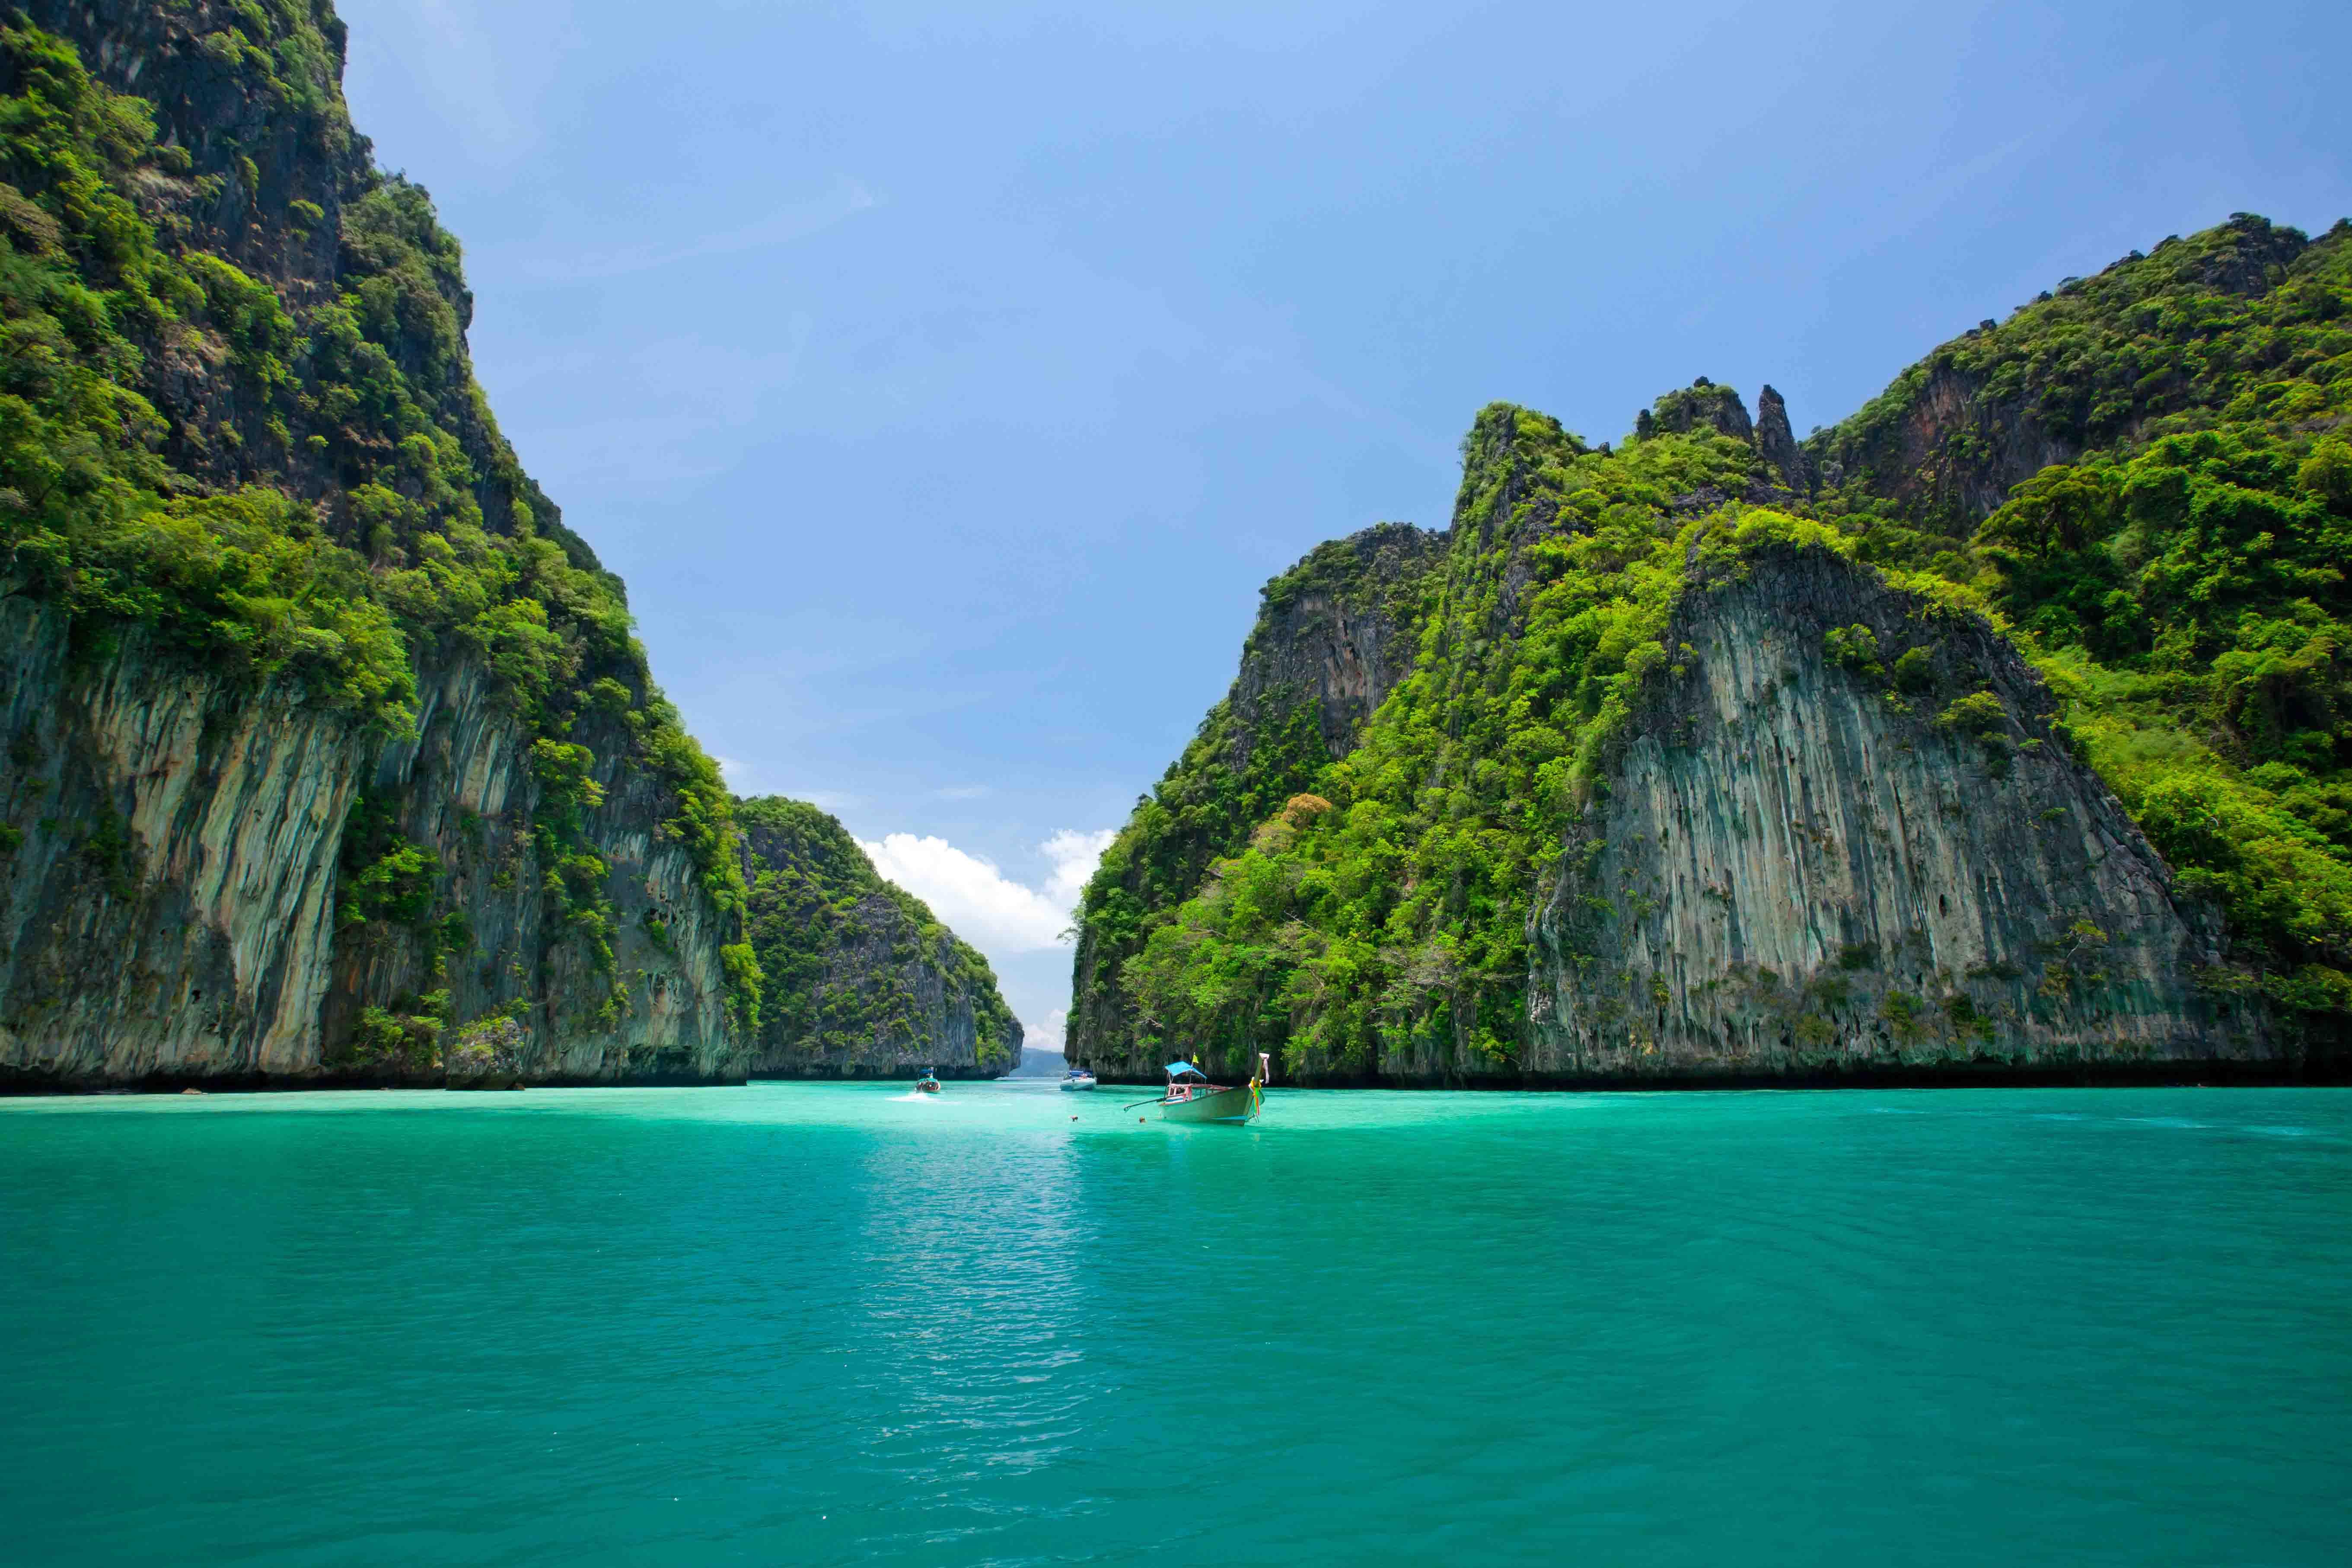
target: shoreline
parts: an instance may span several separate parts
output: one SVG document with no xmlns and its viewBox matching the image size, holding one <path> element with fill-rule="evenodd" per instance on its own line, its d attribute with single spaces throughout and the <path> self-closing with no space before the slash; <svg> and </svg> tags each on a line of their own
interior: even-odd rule
<svg viewBox="0 0 2352 1568">
<path fill-rule="evenodd" d="M 2207 1062 L 2136 1067 L 2127 1064 L 2049 1068 L 1937 1067 L 1839 1073 L 1623 1075 L 1581 1077 L 1363 1079 L 1276 1084 L 1275 1088 L 1353 1092 L 1674 1093 L 1980 1089 L 2352 1088 L 2352 1063 L 2299 1064 Z M 360 1093 L 395 1089 L 491 1095 L 530 1089 L 734 1089 L 757 1083 L 911 1084 L 912 1075 L 767 1074 L 716 1079 L 668 1073 L 621 1079 L 569 1077 L 487 1087 L 384 1078 L 310 1078 L 253 1073 L 224 1076 L 151 1075 L 133 1082 L 60 1082 L 18 1069 L 0 1069 L 0 1100 L 174 1096 L 185 1094 Z M 1051 1083 L 1045 1078 L 941 1074 L 944 1079 L 962 1083 Z M 1105 1075 L 1097 1070 L 1103 1088 L 1156 1089 L 1157 1079 Z"/>
</svg>

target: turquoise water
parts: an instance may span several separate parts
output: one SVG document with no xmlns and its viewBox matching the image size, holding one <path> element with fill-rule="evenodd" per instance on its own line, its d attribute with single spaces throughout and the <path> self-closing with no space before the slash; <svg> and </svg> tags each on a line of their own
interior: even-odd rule
<svg viewBox="0 0 2352 1568">
<path fill-rule="evenodd" d="M 2340 1563 L 2352 1555 L 2344 1468 L 2352 1402 L 2352 1093 L 2320 1090 L 1982 1091 L 1601 1096 L 1282 1093 L 1253 1131 L 1139 1124 L 1123 1091 L 953 1084 L 935 1101 L 874 1086 L 0 1102 L 0 1557 L 14 1564 L 1127 1563 Z"/>
</svg>

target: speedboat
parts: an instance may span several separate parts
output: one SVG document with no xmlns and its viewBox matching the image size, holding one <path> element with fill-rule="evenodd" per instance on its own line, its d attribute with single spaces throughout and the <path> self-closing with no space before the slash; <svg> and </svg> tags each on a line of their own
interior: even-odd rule
<svg viewBox="0 0 2352 1568">
<path fill-rule="evenodd" d="M 1094 1074 L 1082 1068 L 1069 1068 L 1058 1086 L 1065 1091 L 1091 1090 L 1097 1088 L 1097 1081 Z"/>
<path fill-rule="evenodd" d="M 927 1068 L 921 1077 L 917 1079 L 914 1085 L 915 1092 L 924 1094 L 939 1094 L 941 1087 L 934 1070 Z"/>
<path fill-rule="evenodd" d="M 1267 1055 L 1261 1053 L 1259 1072 L 1244 1087 L 1222 1086 L 1212 1083 L 1202 1070 L 1189 1062 L 1177 1061 L 1164 1067 L 1169 1084 L 1160 1103 L 1163 1121 L 1173 1121 L 1242 1124 L 1256 1119 L 1262 1108 L 1262 1091 L 1268 1070 Z"/>
</svg>

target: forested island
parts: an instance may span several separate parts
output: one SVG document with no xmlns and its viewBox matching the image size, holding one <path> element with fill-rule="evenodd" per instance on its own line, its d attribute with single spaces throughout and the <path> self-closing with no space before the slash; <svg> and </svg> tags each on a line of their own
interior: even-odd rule
<svg viewBox="0 0 2352 1568">
<path fill-rule="evenodd" d="M 0 1088 L 740 1081 L 749 1074 L 1004 1073 L 1018 1064 L 1021 1035 L 985 963 L 909 896 L 884 887 L 839 825 L 794 802 L 737 803 L 654 682 L 620 584 L 517 462 L 473 376 L 466 339 L 473 299 L 425 189 L 376 167 L 341 97 L 345 28 L 325 0 L 35 2 L 0 32 L 0 308 L 7 336 L 0 410 L 0 652 L 6 658 L 6 772 L 0 799 Z"/>
<path fill-rule="evenodd" d="M 1639 411 L 1623 439 L 1591 443 L 1532 409 L 1491 405 L 1472 425 L 1452 527 L 1440 534 L 1389 524 L 1320 548 L 1268 584 L 1233 689 L 1132 815 L 1084 895 L 1067 1051 L 1073 1063 L 1141 1081 L 1179 1045 L 1236 1074 L 1266 1052 L 1286 1082 L 1548 1085 L 2342 1079 L 2352 997 L 2352 223 L 2317 237 L 2242 214 L 2054 289 L 1937 349 L 1847 420 L 1798 441 L 1772 387 L 1746 401 L 1704 377 Z"/>
</svg>

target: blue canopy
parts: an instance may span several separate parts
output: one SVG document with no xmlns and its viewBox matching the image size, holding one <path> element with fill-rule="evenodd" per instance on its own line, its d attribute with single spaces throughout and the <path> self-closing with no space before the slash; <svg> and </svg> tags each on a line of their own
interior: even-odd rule
<svg viewBox="0 0 2352 1568">
<path fill-rule="evenodd" d="M 1190 1073 L 1199 1076 L 1206 1077 L 1204 1073 L 1199 1068 L 1186 1062 L 1181 1061 L 1168 1064 L 1163 1070 L 1171 1077 L 1183 1073 Z"/>
</svg>

